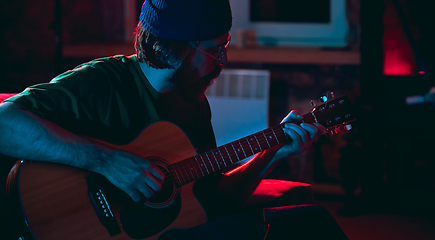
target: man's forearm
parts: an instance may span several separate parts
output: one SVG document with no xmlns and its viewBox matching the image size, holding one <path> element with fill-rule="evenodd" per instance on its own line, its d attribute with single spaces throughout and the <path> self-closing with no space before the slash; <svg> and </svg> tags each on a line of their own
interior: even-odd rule
<svg viewBox="0 0 435 240">
<path fill-rule="evenodd" d="M 76 135 L 28 111 L 23 110 L 12 103 L 0 104 L 0 153 L 13 157 L 22 159 L 51 162 L 64 164 L 93 171 L 101 174 L 117 187 L 125 192 L 135 201 L 140 201 L 142 197 L 151 198 L 157 192 L 161 190 L 162 182 L 165 177 L 164 173 L 151 161 L 142 158 L 131 153 L 115 149 L 105 145 Z"/>
<path fill-rule="evenodd" d="M 0 108 L 0 143 L 0 153 L 13 157 L 21 159 L 52 162 L 64 164 L 94 171 L 98 171 L 101 166 L 102 152 L 95 148 L 95 143 L 74 134 L 42 118 L 35 114 L 20 108 L 13 103 L 3 103 Z"/>
</svg>

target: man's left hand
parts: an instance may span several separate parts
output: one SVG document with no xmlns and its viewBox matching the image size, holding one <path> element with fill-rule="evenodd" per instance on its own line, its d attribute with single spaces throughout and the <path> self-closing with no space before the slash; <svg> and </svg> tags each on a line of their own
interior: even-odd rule
<svg viewBox="0 0 435 240">
<path fill-rule="evenodd" d="M 295 121 L 302 120 L 302 117 L 297 110 L 293 110 L 282 120 L 283 128 L 284 132 L 291 138 L 291 142 L 281 147 L 277 152 L 274 158 L 275 160 L 280 159 L 286 157 L 290 155 L 295 155 L 307 150 L 312 144 L 318 138 L 325 133 L 326 130 L 327 129 L 320 124 L 316 123 L 311 124 L 305 123 L 299 124 L 290 123 L 291 121 Z"/>
</svg>

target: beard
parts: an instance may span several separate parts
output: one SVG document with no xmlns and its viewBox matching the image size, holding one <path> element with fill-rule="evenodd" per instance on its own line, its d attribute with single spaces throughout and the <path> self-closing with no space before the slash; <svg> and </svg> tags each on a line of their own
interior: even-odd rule
<svg viewBox="0 0 435 240">
<path fill-rule="evenodd" d="M 205 92 L 209 86 L 213 84 L 215 79 L 219 76 L 222 70 L 222 65 L 216 65 L 213 70 L 209 73 L 202 77 L 199 76 L 199 72 L 197 67 L 192 66 L 189 61 L 182 63 L 179 69 L 177 69 L 171 81 L 175 86 L 174 90 L 186 98 L 192 100 L 202 100 L 205 96 Z"/>
</svg>

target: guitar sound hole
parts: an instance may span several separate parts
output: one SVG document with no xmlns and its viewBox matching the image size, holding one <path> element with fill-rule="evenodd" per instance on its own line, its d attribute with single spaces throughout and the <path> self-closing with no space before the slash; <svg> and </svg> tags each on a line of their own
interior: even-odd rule
<svg viewBox="0 0 435 240">
<path fill-rule="evenodd" d="M 144 204 L 150 207 L 157 208 L 163 208 L 171 204 L 176 198 L 180 193 L 180 189 L 176 188 L 174 179 L 172 173 L 168 169 L 169 164 L 165 160 L 158 158 L 151 159 L 156 165 L 165 175 L 165 180 L 162 184 L 162 188 L 160 192 L 156 193 L 154 197 L 150 199 L 145 199 Z"/>
<path fill-rule="evenodd" d="M 162 185 L 162 190 L 159 192 L 155 194 L 154 198 L 150 199 L 149 200 L 150 203 L 157 204 L 162 204 L 166 203 L 171 200 L 172 197 L 174 193 L 175 187 L 174 182 L 171 175 L 170 177 L 169 174 L 170 172 L 166 169 L 160 166 L 157 166 L 164 172 L 165 176 L 165 180 L 163 184 Z"/>
<path fill-rule="evenodd" d="M 140 239 L 152 236 L 163 230 L 175 220 L 181 208 L 180 189 L 175 188 L 175 183 L 170 173 L 167 169 L 168 163 L 161 158 L 151 160 L 165 173 L 165 181 L 162 190 L 156 194 L 154 198 L 146 200 L 143 204 L 137 203 L 131 203 L 123 208 L 120 213 L 120 218 L 121 224 L 126 234 L 132 238 L 136 239 Z"/>
</svg>

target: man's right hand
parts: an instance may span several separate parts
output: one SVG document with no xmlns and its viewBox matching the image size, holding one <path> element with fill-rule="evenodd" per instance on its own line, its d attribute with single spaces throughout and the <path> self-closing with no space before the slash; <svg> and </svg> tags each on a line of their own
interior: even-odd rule
<svg viewBox="0 0 435 240">
<path fill-rule="evenodd" d="M 164 173 L 151 161 L 139 157 L 133 154 L 126 152 L 116 150 L 105 156 L 105 163 L 100 172 L 102 174 L 117 187 L 125 192 L 136 202 L 140 202 L 144 197 L 148 199 L 154 197 L 155 193 L 160 191 L 165 177 Z"/>
<path fill-rule="evenodd" d="M 102 174 L 117 187 L 124 191 L 135 201 L 139 201 L 143 198 L 152 198 L 155 192 L 161 191 L 162 183 L 165 177 L 162 171 L 153 163 L 130 153 L 112 149 L 108 146 L 87 139 L 74 134 L 49 121 L 42 118 L 36 114 L 23 109 L 17 104 L 10 102 L 0 103 L 0 148 L 0 153 L 14 158 L 57 163 L 63 164 L 93 171 Z"/>
</svg>

